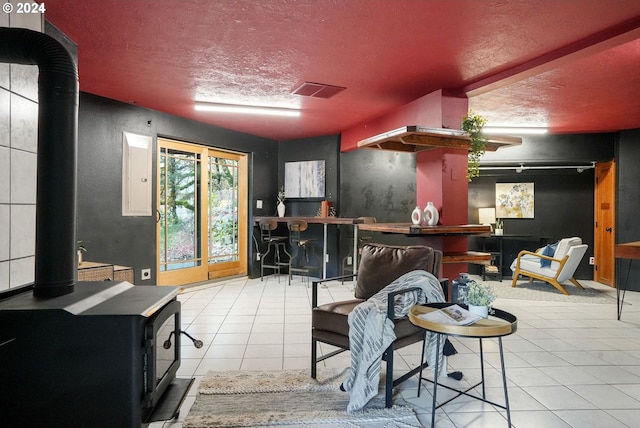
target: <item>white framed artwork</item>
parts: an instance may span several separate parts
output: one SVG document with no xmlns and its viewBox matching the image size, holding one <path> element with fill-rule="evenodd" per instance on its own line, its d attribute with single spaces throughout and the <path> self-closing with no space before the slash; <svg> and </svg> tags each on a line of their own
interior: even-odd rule
<svg viewBox="0 0 640 428">
<path fill-rule="evenodd" d="M 284 179 L 285 198 L 324 198 L 325 194 L 325 160 L 318 160 L 316 161 L 285 162 Z"/>
</svg>

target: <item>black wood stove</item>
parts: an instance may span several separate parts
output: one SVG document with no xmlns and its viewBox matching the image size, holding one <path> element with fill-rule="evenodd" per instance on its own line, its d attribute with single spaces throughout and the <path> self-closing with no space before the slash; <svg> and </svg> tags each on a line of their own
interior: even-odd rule
<svg viewBox="0 0 640 428">
<path fill-rule="evenodd" d="M 38 170 L 36 218 L 35 282 L 0 294 L 0 421 L 1 427 L 99 427 L 120 428 L 145 426 L 152 421 L 170 419 L 175 416 L 194 379 L 176 379 L 176 373 L 180 364 L 180 304 L 176 298 L 178 287 L 135 286 L 126 282 L 76 282 L 76 174 L 78 83 L 76 67 L 66 49 L 52 37 L 26 29 L 0 28 L 0 62 L 39 65 Z"/>
</svg>

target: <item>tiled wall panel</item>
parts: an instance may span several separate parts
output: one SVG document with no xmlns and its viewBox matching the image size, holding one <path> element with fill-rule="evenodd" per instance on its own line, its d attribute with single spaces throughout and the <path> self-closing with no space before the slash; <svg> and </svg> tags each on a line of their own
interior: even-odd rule
<svg viewBox="0 0 640 428">
<path fill-rule="evenodd" d="M 38 81 L 38 67 L 32 65 L 10 64 L 0 63 L 0 291 L 30 283 L 34 281 L 35 257 L 35 220 L 37 149 Z M 0 13 L 0 26 L 31 29 L 38 31 L 43 31 L 44 16 L 37 14 L 13 14 Z M 16 4 L 15 0 L 9 2 Z"/>
<path fill-rule="evenodd" d="M 36 187 L 37 175 L 34 166 L 37 162 L 37 155 L 33 153 L 16 150 L 12 150 L 11 153 L 10 181 L 11 203 L 16 204 L 36 204 Z"/>
<path fill-rule="evenodd" d="M 11 150 L 7 147 L 0 147 L 0 204 L 9 204 L 11 195 L 10 194 L 11 181 L 10 180 L 10 166 Z"/>
<path fill-rule="evenodd" d="M 7 89 L 0 87 L 0 146 L 6 147 L 10 147 L 10 93 L 7 85 Z M 2 67 L 0 67 L 0 78 L 2 77 Z M 3 64 L 0 62 L 0 66 Z"/>
</svg>

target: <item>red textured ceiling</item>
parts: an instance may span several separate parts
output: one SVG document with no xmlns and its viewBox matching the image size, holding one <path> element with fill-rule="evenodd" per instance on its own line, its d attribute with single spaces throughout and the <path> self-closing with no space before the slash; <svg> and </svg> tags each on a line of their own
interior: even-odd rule
<svg viewBox="0 0 640 428">
<path fill-rule="evenodd" d="M 549 125 L 554 133 L 603 132 L 640 127 L 640 72 L 640 2 L 636 0 L 491 1 L 475 0 L 265 0 L 257 1 L 223 0 L 84 1 L 70 0 L 46 0 L 46 17 L 78 44 L 80 85 L 82 91 L 273 139 L 284 140 L 337 133 L 389 113 L 415 99 L 439 89 L 469 92 L 471 108 L 496 124 Z M 302 108 L 301 118 L 262 118 L 193 111 L 195 100 Z M 329 99 L 302 97 L 289 94 L 305 80 L 348 88 Z"/>
</svg>

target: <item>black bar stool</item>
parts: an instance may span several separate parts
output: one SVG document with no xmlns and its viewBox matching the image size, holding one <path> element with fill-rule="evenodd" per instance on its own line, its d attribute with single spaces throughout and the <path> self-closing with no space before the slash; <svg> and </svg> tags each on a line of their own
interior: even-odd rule
<svg viewBox="0 0 640 428">
<path fill-rule="evenodd" d="M 291 254 L 287 252 L 286 247 L 287 236 L 276 236 L 272 235 L 272 231 L 276 229 L 278 224 L 277 221 L 269 219 L 262 219 L 259 223 L 261 234 L 261 241 L 267 245 L 267 251 L 261 255 L 261 282 L 263 279 L 264 273 L 264 269 L 272 269 L 279 275 L 281 273 L 281 269 L 286 267 L 290 273 L 291 261 Z M 272 249 L 274 250 L 274 256 L 271 264 L 266 263 L 266 260 Z M 287 258 L 285 261 L 281 252 L 285 254 Z M 279 283 L 280 278 L 278 275 L 278 281 Z"/>
<path fill-rule="evenodd" d="M 313 264 L 312 260 L 316 259 L 313 243 L 315 239 L 302 238 L 302 232 L 306 231 L 308 227 L 307 221 L 303 220 L 292 220 L 288 222 L 289 238 L 293 255 L 289 272 L 289 285 L 294 272 L 305 273 L 307 280 L 307 287 L 309 284 L 310 271 L 321 268 Z"/>
</svg>

